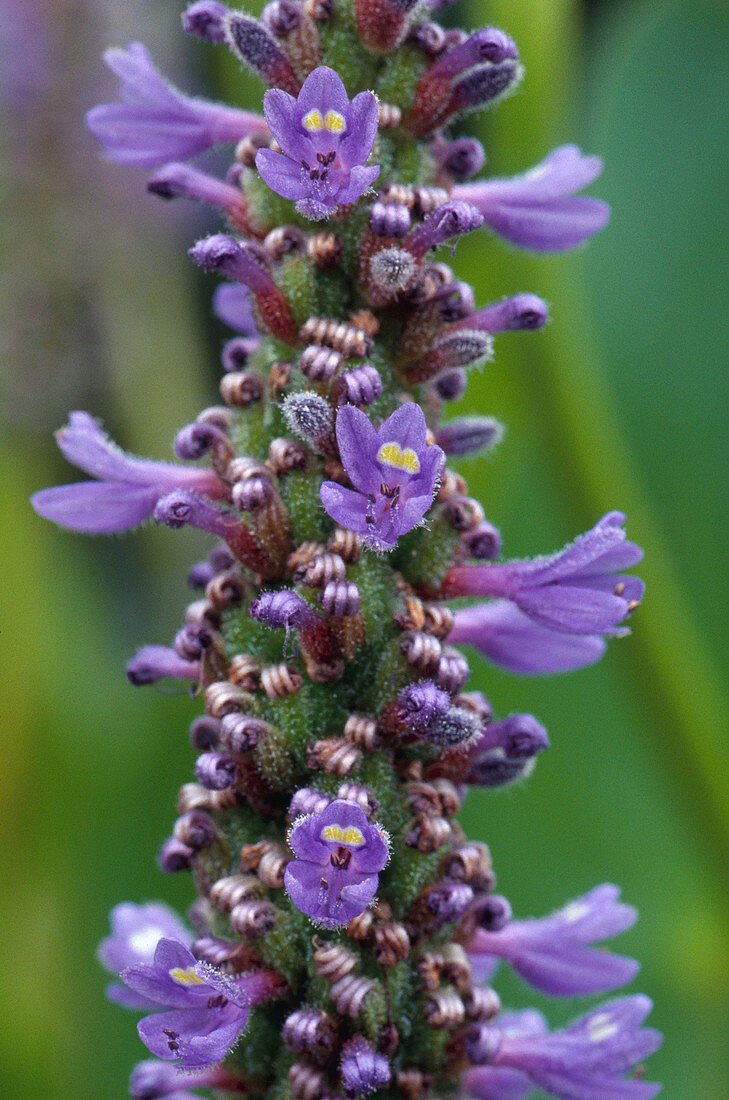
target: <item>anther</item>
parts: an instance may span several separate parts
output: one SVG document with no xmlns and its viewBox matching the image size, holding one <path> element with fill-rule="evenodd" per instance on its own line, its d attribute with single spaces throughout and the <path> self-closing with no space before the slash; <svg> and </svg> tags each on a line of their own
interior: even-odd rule
<svg viewBox="0 0 729 1100">
<path fill-rule="evenodd" d="M 341 240 L 332 232 L 321 232 L 307 238 L 306 247 L 307 254 L 318 268 L 325 269 L 332 267 L 337 263 L 341 255 L 342 247 Z"/>
<path fill-rule="evenodd" d="M 315 936 L 314 941 L 315 949 L 313 957 L 314 964 L 318 974 L 333 983 L 340 980 L 351 972 L 357 964 L 357 956 L 353 951 L 342 944 L 333 944 L 327 941 L 321 941 Z"/>
<path fill-rule="evenodd" d="M 331 581 L 325 585 L 324 589 L 319 598 L 323 608 L 329 614 L 336 617 L 352 616 L 358 613 L 360 609 L 360 592 L 355 582 L 337 581 Z"/>
<path fill-rule="evenodd" d="M 282 1038 L 287 1049 L 297 1054 L 303 1054 L 319 1065 L 326 1065 L 337 1046 L 339 1030 L 336 1021 L 327 1013 L 321 1010 L 312 1008 L 301 1008 L 287 1017 L 282 1030 Z"/>
<path fill-rule="evenodd" d="M 299 337 L 302 343 L 324 344 L 340 352 L 346 357 L 365 357 L 372 349 L 373 343 L 371 338 L 364 331 L 353 324 L 349 324 L 334 319 L 315 317 L 311 317 L 300 330 Z"/>
<path fill-rule="evenodd" d="M 404 838 L 405 843 L 421 852 L 435 852 L 447 842 L 452 836 L 452 826 L 446 818 L 421 815 L 414 818 L 408 831 Z"/>
<path fill-rule="evenodd" d="M 239 903 L 231 910 L 229 919 L 232 928 L 244 939 L 255 939 L 268 933 L 275 925 L 277 914 L 276 907 L 269 901 L 258 898 L 250 898 Z"/>
<path fill-rule="evenodd" d="M 372 752 L 377 750 L 380 745 L 380 739 L 377 729 L 377 724 L 373 718 L 362 715 L 352 714 L 347 720 L 342 734 L 346 740 L 366 751 Z"/>
<path fill-rule="evenodd" d="M 322 1100 L 327 1091 L 325 1074 L 320 1070 L 309 1064 L 302 1062 L 294 1062 L 289 1069 L 288 1074 L 289 1089 L 294 1100 Z"/>
<path fill-rule="evenodd" d="M 355 1018 L 362 1011 L 366 999 L 376 988 L 376 983 L 368 978 L 348 974 L 333 985 L 330 991 L 330 996 L 338 1011 L 342 1014 Z"/>
<path fill-rule="evenodd" d="M 401 651 L 409 663 L 427 675 L 436 672 L 439 668 L 442 652 L 441 644 L 435 636 L 418 631 L 406 631 L 403 636 L 400 643 Z"/>
<path fill-rule="evenodd" d="M 205 709 L 207 714 L 214 718 L 219 719 L 231 712 L 239 712 L 247 708 L 252 701 L 251 695 L 242 688 L 226 680 L 216 682 L 208 686 L 204 694 Z"/>
<path fill-rule="evenodd" d="M 311 381 L 329 382 L 341 365 L 343 358 L 341 354 L 333 349 L 324 346 L 313 344 L 304 349 L 299 362 L 300 369 Z"/>
<path fill-rule="evenodd" d="M 274 260 L 280 260 L 283 256 L 291 253 L 302 252 L 306 246 L 306 236 L 301 230 L 294 226 L 279 226 L 272 230 L 264 239 L 263 244 L 265 249 Z"/>
<path fill-rule="evenodd" d="M 273 665 L 266 666 L 261 670 L 260 685 L 270 698 L 280 698 L 297 693 L 303 683 L 301 675 L 296 669 L 285 663 L 280 663 Z"/>
<path fill-rule="evenodd" d="M 362 809 L 369 820 L 372 820 L 377 814 L 380 807 L 380 802 L 369 788 L 350 782 L 345 782 L 340 787 L 335 798 L 349 801 L 356 802 Z"/>
<path fill-rule="evenodd" d="M 261 376 L 252 371 L 234 371 L 224 375 L 220 383 L 220 391 L 225 403 L 233 407 L 247 408 L 261 400 L 264 390 L 264 382 Z"/>
<path fill-rule="evenodd" d="M 343 528 L 337 527 L 329 538 L 327 544 L 327 549 L 347 563 L 354 563 L 358 561 L 361 555 L 363 547 L 362 540 L 356 532 Z"/>
<path fill-rule="evenodd" d="M 326 738 L 310 743 L 307 749 L 307 767 L 313 770 L 322 770 L 329 774 L 334 774 L 341 777 L 348 775 L 360 762 L 362 754 L 360 749 L 349 741 L 342 738 Z"/>
<path fill-rule="evenodd" d="M 396 105 L 382 102 L 378 102 L 378 125 L 379 129 L 395 129 L 400 125 L 402 118 L 402 110 Z"/>
<path fill-rule="evenodd" d="M 215 881 L 209 891 L 209 898 L 213 905 L 223 913 L 228 913 L 239 904 L 247 899 L 260 897 L 261 891 L 261 883 L 254 875 L 246 874 L 239 874 L 221 878 Z"/>
<path fill-rule="evenodd" d="M 446 989 L 440 989 L 430 994 L 426 999 L 423 1009 L 423 1015 L 428 1025 L 437 1029 L 453 1029 L 463 1023 L 465 1019 L 465 1009 L 462 1000 L 454 990 Z"/>
</svg>

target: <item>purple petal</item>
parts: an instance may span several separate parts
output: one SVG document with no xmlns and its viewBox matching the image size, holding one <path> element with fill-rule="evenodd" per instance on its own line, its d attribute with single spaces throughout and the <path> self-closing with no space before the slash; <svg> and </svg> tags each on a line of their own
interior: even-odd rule
<svg viewBox="0 0 729 1100">
<path fill-rule="evenodd" d="M 212 308 L 218 318 L 229 327 L 247 336 L 257 336 L 258 332 L 252 309 L 249 290 L 240 283 L 220 283 L 214 291 L 212 299 Z"/>
<path fill-rule="evenodd" d="M 529 1077 L 518 1071 L 504 1067 L 484 1066 L 468 1070 L 463 1078 L 462 1085 L 465 1094 L 481 1100 L 520 1100 L 533 1091 L 533 1085 Z"/>
<path fill-rule="evenodd" d="M 156 167 L 170 160 L 189 158 L 205 150 L 212 144 L 208 130 L 198 119 L 174 117 L 158 108 L 141 105 L 112 103 L 101 105 L 91 109 L 86 116 L 87 129 L 105 146 L 106 155 L 117 162 L 144 167 Z"/>
<path fill-rule="evenodd" d="M 331 109 L 345 116 L 350 105 L 345 87 L 339 75 L 332 69 L 325 66 L 320 66 L 311 72 L 306 79 L 296 100 L 297 108 L 297 120 L 303 118 L 311 109 L 317 109 L 324 115 Z"/>
<path fill-rule="evenodd" d="M 133 1010 L 154 1011 L 158 1008 L 158 1002 L 136 993 L 124 986 L 115 982 L 111 982 L 105 988 L 104 993 L 108 1000 L 125 1008 Z"/>
<path fill-rule="evenodd" d="M 327 513 L 338 525 L 361 534 L 367 534 L 369 527 L 365 518 L 367 510 L 367 499 L 361 493 L 345 488 L 334 482 L 324 481 L 320 489 L 320 498 Z"/>
<path fill-rule="evenodd" d="M 273 136 L 283 149 L 288 149 L 290 145 L 294 145 L 303 138 L 296 125 L 295 119 L 296 109 L 296 99 L 282 89 L 275 88 L 266 92 L 263 101 L 264 115 L 269 128 Z"/>
<path fill-rule="evenodd" d="M 104 479 L 127 480 L 131 461 L 125 452 L 108 437 L 98 421 L 83 410 L 70 413 L 68 425 L 56 432 L 55 437 L 59 448 L 68 461 L 93 477 Z"/>
<path fill-rule="evenodd" d="M 531 206 L 502 203 L 491 205 L 484 211 L 485 220 L 501 237 L 521 247 L 538 251 L 562 251 L 578 246 L 586 241 L 608 223 L 611 211 L 609 205 L 600 199 L 577 196 L 553 201 L 547 206 Z"/>
<path fill-rule="evenodd" d="M 546 944 L 521 952 L 515 952 L 513 957 L 505 953 L 511 966 L 532 986 L 552 996 L 579 996 L 605 992 L 618 988 L 632 981 L 639 969 L 639 964 L 633 959 L 597 949 L 570 945 L 552 947 Z"/>
<path fill-rule="evenodd" d="M 31 497 L 31 504 L 38 514 L 63 526 L 86 533 L 95 534 L 108 534 L 122 531 L 136 526 L 150 518 L 160 493 L 155 487 L 133 486 L 119 482 L 99 482 L 91 481 L 55 487 L 39 491 Z"/>
<path fill-rule="evenodd" d="M 345 111 L 347 131 L 339 147 L 339 155 L 346 166 L 363 165 L 371 154 L 378 126 L 378 114 L 377 101 L 373 93 L 365 91 L 356 95 Z"/>
<path fill-rule="evenodd" d="M 206 1007 L 153 1014 L 142 1019 L 137 1026 L 142 1041 L 152 1053 L 166 1061 L 180 1059 L 179 1064 L 187 1069 L 200 1068 L 222 1060 L 237 1039 L 245 1024 L 245 1014 L 234 1006 L 227 1006 L 232 1010 L 227 1013 L 227 1018 L 220 1019 L 221 1013 L 212 1013 Z M 172 1039 L 168 1032 L 174 1033 L 178 1038 Z"/>
<path fill-rule="evenodd" d="M 155 67 L 150 54 L 142 43 L 132 41 L 126 49 L 112 48 L 105 51 L 103 57 L 107 66 L 122 82 L 121 93 L 126 101 L 132 103 L 152 103 L 161 104 L 165 102 L 172 108 L 176 105 L 179 97 Z"/>
<path fill-rule="evenodd" d="M 521 589 L 513 598 L 521 610 L 541 624 L 553 630 L 581 634 L 624 634 L 628 628 L 617 629 L 617 624 L 625 618 L 628 612 L 627 600 L 612 594 L 570 585 L 560 584 Z"/>
<path fill-rule="evenodd" d="M 348 178 L 343 186 L 336 192 L 336 203 L 341 204 L 354 202 L 367 190 L 378 176 L 380 171 L 380 166 L 368 166 L 355 165 L 349 171 Z"/>
<path fill-rule="evenodd" d="M 556 148 L 540 163 L 526 172 L 510 179 L 487 181 L 496 193 L 500 187 L 510 199 L 547 202 L 570 195 L 587 187 L 601 175 L 604 166 L 601 157 L 583 155 L 579 147 L 573 144 L 568 144 Z"/>
<path fill-rule="evenodd" d="M 466 643 L 474 645 L 493 663 L 512 672 L 533 675 L 574 670 L 594 663 L 602 657 L 606 648 L 605 640 L 595 635 L 579 635 L 556 632 L 533 621 L 505 599 L 455 611 L 454 627 L 448 638 L 450 644 Z"/>
<path fill-rule="evenodd" d="M 375 458 L 380 442 L 380 436 L 365 413 L 350 404 L 339 407 L 336 422 L 336 433 L 342 464 L 353 485 L 361 492 L 366 493 L 378 488 L 381 480 L 380 472 Z"/>
<path fill-rule="evenodd" d="M 427 426 L 424 413 L 421 407 L 414 402 L 406 402 L 397 409 L 385 420 L 377 432 L 377 447 L 385 442 L 396 441 L 402 449 L 409 448 L 415 451 L 419 458 L 426 447 Z"/>
<path fill-rule="evenodd" d="M 287 156 L 269 149 L 262 148 L 257 152 L 255 162 L 258 170 L 265 183 L 276 193 L 289 200 L 299 200 L 306 191 L 301 176 L 301 166 Z"/>
<path fill-rule="evenodd" d="M 118 973 L 126 967 L 152 961 L 159 941 L 164 937 L 175 939 L 187 946 L 192 940 L 192 936 L 177 915 L 163 903 L 148 903 L 140 906 L 129 901 L 115 905 L 110 914 L 112 934 L 101 941 L 97 952 L 99 960 L 108 970 Z"/>
</svg>

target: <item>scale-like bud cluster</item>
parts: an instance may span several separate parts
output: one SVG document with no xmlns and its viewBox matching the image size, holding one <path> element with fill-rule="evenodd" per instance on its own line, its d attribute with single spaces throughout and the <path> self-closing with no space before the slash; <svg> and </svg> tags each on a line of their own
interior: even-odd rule
<svg viewBox="0 0 729 1100">
<path fill-rule="evenodd" d="M 552 1034 L 539 1012 L 505 1013 L 490 983 L 501 959 L 544 994 L 578 996 L 612 990 L 631 980 L 638 964 L 594 946 L 632 925 L 636 915 L 611 884 L 598 887 L 544 920 L 513 920 L 508 900 L 499 894 L 487 846 L 466 840 L 456 820 L 467 786 L 495 787 L 528 775 L 550 743 L 545 728 L 529 713 L 496 718 L 485 696 L 465 689 L 471 672 L 460 643 L 473 644 L 499 667 L 522 673 L 558 672 L 595 662 L 641 600 L 642 583 L 627 572 L 642 554 L 625 536 L 623 514 L 613 511 L 563 551 L 530 561 L 500 561 L 501 535 L 448 460 L 497 446 L 503 429 L 490 415 L 441 421 L 444 404 L 463 395 L 469 369 L 493 358 L 495 335 L 543 328 L 549 317 L 543 300 L 527 292 L 476 308 L 472 287 L 456 278 L 437 249 L 485 226 L 524 248 L 559 250 L 583 242 L 608 221 L 605 203 L 575 194 L 599 175 L 600 161 L 566 145 L 514 180 L 472 180 L 485 163 L 480 143 L 450 131 L 458 116 L 493 102 L 521 79 L 517 45 L 497 27 L 466 34 L 423 19 L 441 5 L 395 0 L 272 0 L 260 20 L 213 0 L 196 0 L 182 17 L 186 31 L 233 53 L 268 85 L 259 114 L 187 97 L 165 82 L 140 44 L 106 54 L 124 101 L 93 108 L 87 122 L 112 159 L 156 169 L 148 188 L 163 198 L 187 197 L 218 206 L 228 225 L 189 250 L 194 263 L 220 277 L 212 308 L 233 333 L 222 349 L 221 405 L 206 408 L 175 440 L 176 463 L 145 461 L 122 453 L 90 415 L 75 411 L 57 439 L 65 456 L 94 480 L 39 491 L 32 501 L 38 513 L 77 531 L 112 534 L 150 519 L 174 529 L 193 525 L 219 541 L 187 577 L 196 594 L 171 645 L 145 645 L 126 666 L 133 685 L 172 677 L 188 681 L 205 711 L 190 727 L 195 779 L 179 791 L 176 821 L 158 856 L 164 872 L 192 870 L 198 897 L 189 911 L 194 933 L 163 906 L 121 904 L 99 958 L 115 976 L 108 996 L 143 1013 L 138 1035 L 157 1060 L 140 1063 L 129 1082 L 133 1097 L 254 1094 L 272 1100 L 469 1097 L 512 1100 L 538 1087 L 566 1100 L 642 1100 L 659 1091 L 630 1068 L 659 1045 L 660 1035 L 641 1025 L 651 1004 L 640 995 L 617 999 Z M 185 162 L 220 142 L 234 147 L 234 163 L 222 181 Z"/>
</svg>

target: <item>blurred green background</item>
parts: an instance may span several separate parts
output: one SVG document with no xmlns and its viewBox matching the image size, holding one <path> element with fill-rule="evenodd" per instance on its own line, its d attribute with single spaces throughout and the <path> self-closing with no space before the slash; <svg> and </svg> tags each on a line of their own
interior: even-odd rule
<svg viewBox="0 0 729 1100">
<path fill-rule="evenodd" d="M 722 0 L 496 0 L 455 9 L 472 26 L 494 21 L 516 37 L 528 73 L 521 91 L 470 129 L 484 138 L 493 173 L 523 171 L 560 142 L 575 141 L 607 162 L 596 192 L 614 204 L 613 224 L 579 255 L 527 257 L 481 233 L 460 244 L 454 266 L 476 284 L 479 302 L 527 289 L 550 300 L 554 319 L 545 334 L 500 338 L 495 363 L 472 380 L 465 407 L 495 414 L 509 426 L 504 444 L 488 463 L 463 462 L 463 470 L 513 556 L 555 549 L 615 506 L 629 512 L 628 535 L 645 546 L 648 594 L 628 640 L 612 646 L 600 666 L 557 679 L 518 679 L 474 663 L 473 685 L 485 689 L 498 711 L 531 710 L 548 726 L 553 745 L 527 783 L 500 794 L 471 794 L 463 824 L 492 847 L 501 885 L 519 915 L 540 915 L 601 881 L 618 882 L 642 919 L 616 946 L 643 961 L 637 986 L 655 999 L 654 1023 L 667 1037 L 648 1074 L 664 1081 L 666 1098 L 720 1100 L 729 1090 L 726 1024 L 729 1012 L 729 755 L 726 738 L 726 550 L 729 534 L 727 310 L 729 80 L 729 12 Z M 178 0 L 2 0 L 2 275 L 2 591 L 3 751 L 0 772 L 0 913 L 4 962 L 0 1095 L 15 1100 L 125 1097 L 127 1073 L 143 1053 L 131 1018 L 106 1003 L 94 950 L 116 901 L 162 898 L 183 908 L 192 897 L 188 878 L 163 878 L 153 858 L 173 819 L 173 801 L 194 760 L 184 731 L 198 707 L 185 696 L 130 688 L 122 675 L 127 657 L 144 642 L 170 643 L 187 597 L 184 574 L 207 543 L 193 533 L 146 529 L 123 539 L 90 540 L 62 532 L 34 517 L 26 500 L 37 487 L 73 479 L 51 441 L 70 408 L 88 408 L 131 451 L 168 459 L 175 430 L 215 400 L 219 338 L 207 314 L 210 289 L 184 257 L 188 242 L 217 224 L 202 212 L 163 206 L 146 194 L 141 172 L 104 164 L 83 129 L 83 110 L 114 96 L 98 58 L 102 46 L 143 38 L 161 67 L 189 91 L 230 90 L 250 107 L 261 91 L 223 55 L 180 34 Z M 499 988 L 507 1004 L 540 1003 L 538 998 L 504 973 Z M 555 1024 L 578 1011 L 573 1003 L 548 1006 Z"/>
</svg>

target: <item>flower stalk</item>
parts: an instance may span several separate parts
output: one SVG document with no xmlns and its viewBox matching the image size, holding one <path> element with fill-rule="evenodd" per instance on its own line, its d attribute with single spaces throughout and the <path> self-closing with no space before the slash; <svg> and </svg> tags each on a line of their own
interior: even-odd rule
<svg viewBox="0 0 729 1100">
<path fill-rule="evenodd" d="M 660 1043 L 658 1033 L 642 1026 L 651 1002 L 635 994 L 618 999 L 551 1034 L 540 1012 L 503 1012 L 492 980 L 502 959 L 539 990 L 558 997 L 609 992 L 633 979 L 637 963 L 591 946 L 630 927 L 636 914 L 605 884 L 542 920 L 516 920 L 497 885 L 487 846 L 466 841 L 456 820 L 467 786 L 496 787 L 526 777 L 550 742 L 545 728 L 530 714 L 496 717 L 485 695 L 472 691 L 463 644 L 475 645 L 499 667 L 530 675 L 575 669 L 597 660 L 641 601 L 643 584 L 628 572 L 642 552 L 625 538 L 622 513 L 611 512 L 563 551 L 531 561 L 500 561 L 501 535 L 448 460 L 497 446 L 502 425 L 487 415 L 442 421 L 447 403 L 463 395 L 469 369 L 494 357 L 494 335 L 542 329 L 549 317 L 543 300 L 529 292 L 477 307 L 472 289 L 443 262 L 442 247 L 485 226 L 520 247 L 557 251 L 584 242 L 608 221 L 602 201 L 574 194 L 600 175 L 601 161 L 563 145 L 530 172 L 511 180 L 473 180 L 485 162 L 480 144 L 451 130 L 459 115 L 492 103 L 522 78 L 516 43 L 500 29 L 446 30 L 407 0 L 273 0 L 259 20 L 212 0 L 196 0 L 182 17 L 186 31 L 233 54 L 268 85 L 258 114 L 186 97 L 164 81 L 139 43 L 107 54 L 125 102 L 93 108 L 87 122 L 111 158 L 156 169 L 148 188 L 163 198 L 188 197 L 220 207 L 229 226 L 190 248 L 192 261 L 225 280 L 213 291 L 213 310 L 233 332 L 222 351 L 221 405 L 207 409 L 174 440 L 178 464 L 133 459 L 115 447 L 90 415 L 76 412 L 57 440 L 66 457 L 96 480 L 42 490 L 32 500 L 38 513 L 76 531 L 112 534 L 150 519 L 173 528 L 197 526 L 219 542 L 188 576 L 197 593 L 171 646 L 145 645 L 126 667 L 135 686 L 171 677 L 187 682 L 205 710 L 191 725 L 195 779 L 180 790 L 177 819 L 158 856 L 164 872 L 191 871 L 197 894 L 186 925 L 158 904 L 117 906 L 99 959 L 116 977 L 108 996 L 144 1013 L 138 1035 L 156 1060 L 141 1062 L 130 1079 L 132 1097 L 258 1094 L 272 1100 L 457 1096 L 508 1100 L 540 1087 L 565 1100 L 648 1098 L 660 1090 L 630 1070 Z M 225 141 L 235 160 L 222 181 L 186 162 Z"/>
</svg>

